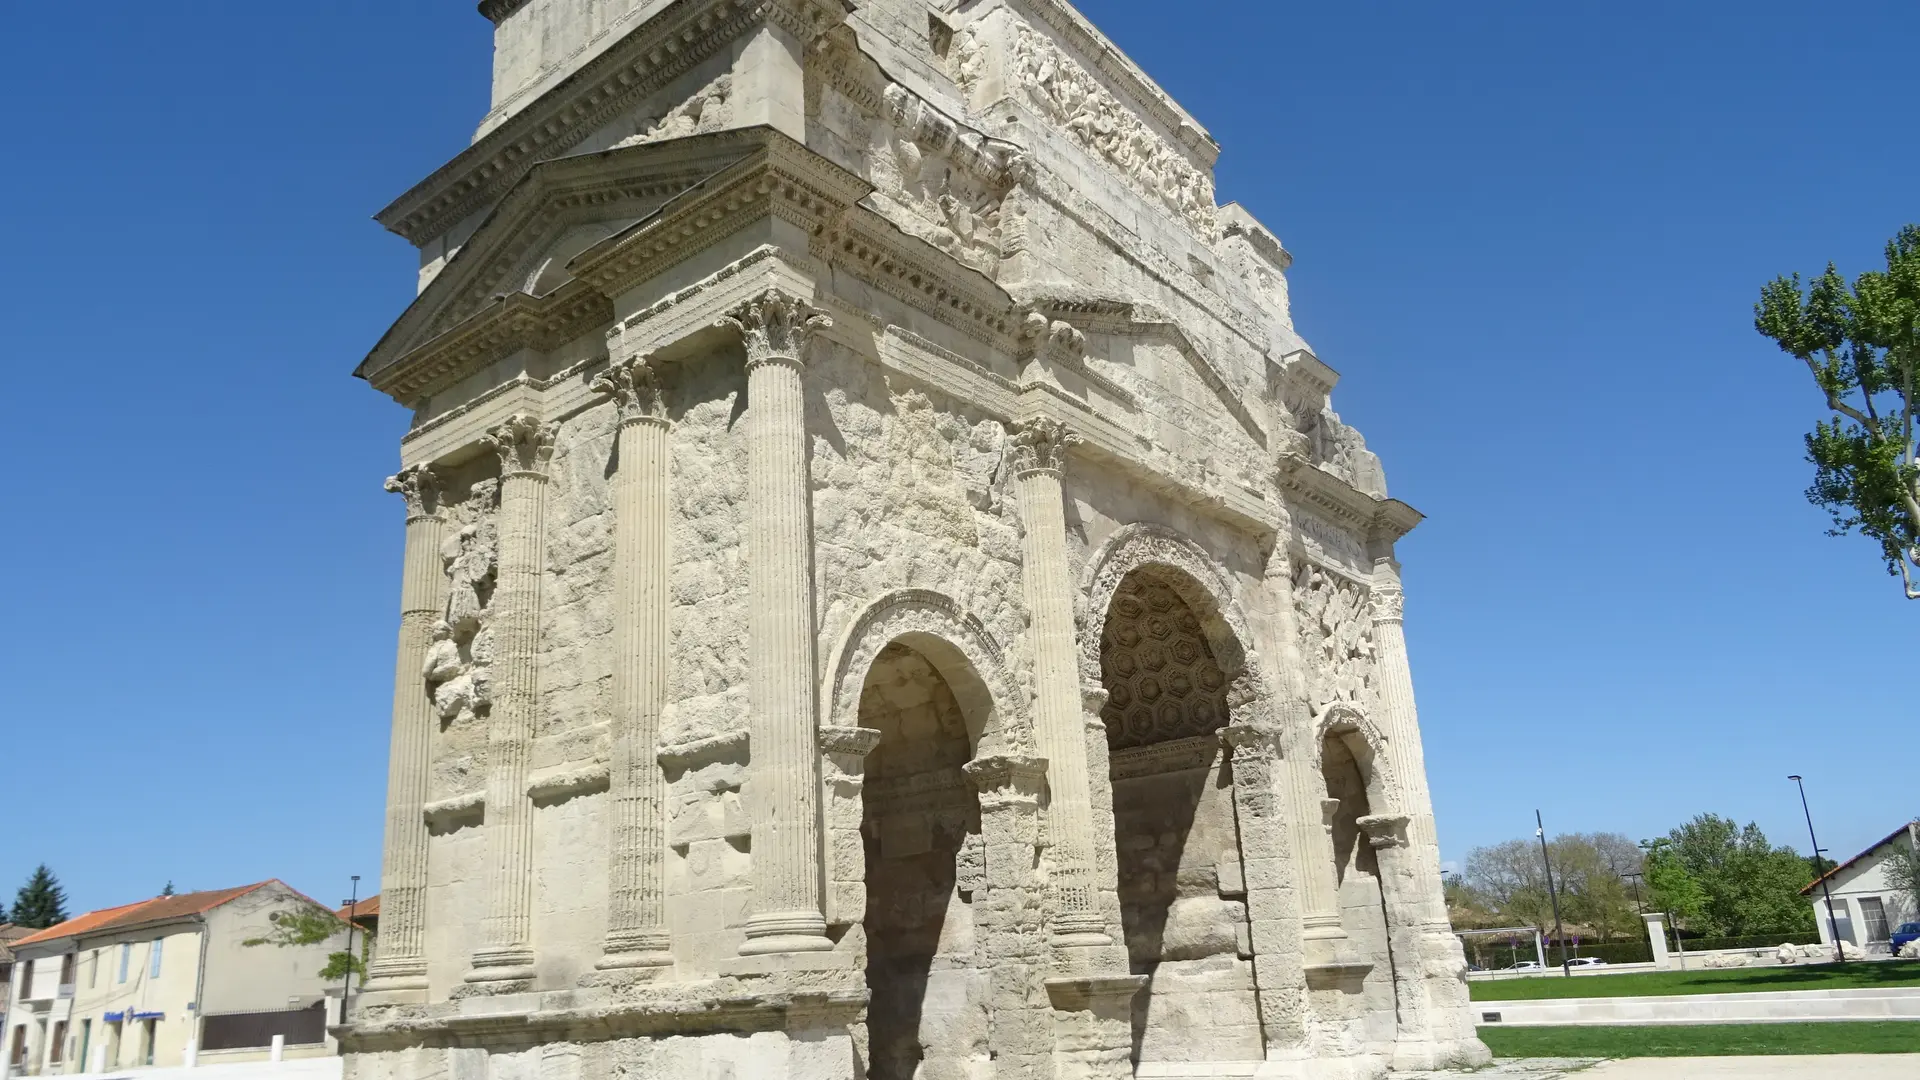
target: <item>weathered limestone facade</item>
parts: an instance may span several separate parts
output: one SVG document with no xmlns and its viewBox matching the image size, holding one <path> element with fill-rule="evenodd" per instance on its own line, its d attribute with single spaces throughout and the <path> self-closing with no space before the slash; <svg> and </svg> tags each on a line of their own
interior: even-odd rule
<svg viewBox="0 0 1920 1080">
<path fill-rule="evenodd" d="M 472 146 L 379 215 L 421 250 L 420 294 L 358 371 L 415 415 L 391 489 L 404 496 L 407 547 L 393 724 L 381 954 L 341 1036 L 358 1080 L 610 1077 L 1009 1080 L 1145 1077 L 1350 1077 L 1483 1062 L 1443 904 L 1393 547 L 1420 515 L 1387 495 L 1379 462 L 1329 407 L 1335 378 L 1292 330 L 1282 245 L 1242 207 L 1215 204 L 1210 136 L 1062 0 L 485 0 L 496 29 L 495 100 Z"/>
</svg>

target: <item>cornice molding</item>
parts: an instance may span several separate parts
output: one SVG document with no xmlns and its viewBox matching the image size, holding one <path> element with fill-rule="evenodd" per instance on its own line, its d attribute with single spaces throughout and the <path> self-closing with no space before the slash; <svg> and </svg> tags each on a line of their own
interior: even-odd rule
<svg viewBox="0 0 1920 1080">
<path fill-rule="evenodd" d="M 540 162 L 558 157 L 605 124 L 719 52 L 739 36 L 771 19 L 791 20 L 794 0 L 677 0 L 639 25 L 625 38 L 546 91 L 374 216 L 384 226 L 419 246 L 490 203 L 512 187 Z M 809 12 L 835 7 L 851 10 L 846 0 L 806 4 Z"/>
<path fill-rule="evenodd" d="M 530 0 L 481 0 L 477 5 L 478 12 L 496 26 L 526 5 Z"/>
</svg>

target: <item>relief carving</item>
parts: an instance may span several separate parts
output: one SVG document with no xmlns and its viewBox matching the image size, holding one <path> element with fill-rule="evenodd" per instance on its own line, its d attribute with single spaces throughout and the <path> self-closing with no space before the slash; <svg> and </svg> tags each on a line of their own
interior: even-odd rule
<svg viewBox="0 0 1920 1080">
<path fill-rule="evenodd" d="M 1085 148 L 1107 161 L 1141 192 L 1160 201 L 1204 237 L 1211 239 L 1217 231 L 1213 179 L 1168 145 L 1147 124 L 1044 35 L 1023 24 L 1015 26 L 1008 73 L 1035 107 Z M 971 92 L 984 73 L 983 44 L 970 28 L 954 46 L 955 69 L 961 86 Z"/>
<path fill-rule="evenodd" d="M 498 482 L 490 479 L 475 484 L 468 498 L 454 508 L 456 528 L 443 544 L 440 554 L 449 585 L 447 607 L 434 626 L 422 673 L 441 721 L 449 724 L 471 720 L 486 713 L 491 703 L 489 669 L 493 654 L 489 612 L 497 570 L 498 539 L 495 518 Z"/>
<path fill-rule="evenodd" d="M 910 230 L 966 265 L 993 277 L 1003 257 L 1012 253 L 1003 224 L 1008 197 L 1027 174 L 1028 162 L 1016 149 L 961 127 L 901 85 L 887 82 L 881 95 L 883 111 L 870 155 L 875 186 L 926 223 L 926 228 Z"/>
<path fill-rule="evenodd" d="M 731 126 L 733 114 L 731 99 L 733 95 L 731 73 L 723 73 L 684 101 L 662 114 L 645 115 L 636 121 L 634 133 L 616 144 L 616 148 L 633 146 L 721 130 Z"/>
<path fill-rule="evenodd" d="M 1294 582 L 1302 656 L 1308 659 L 1310 690 L 1316 715 L 1338 702 L 1366 707 L 1372 699 L 1375 659 L 1372 632 L 1372 617 L 1366 589 L 1354 582 L 1307 562 L 1296 571 Z"/>
</svg>

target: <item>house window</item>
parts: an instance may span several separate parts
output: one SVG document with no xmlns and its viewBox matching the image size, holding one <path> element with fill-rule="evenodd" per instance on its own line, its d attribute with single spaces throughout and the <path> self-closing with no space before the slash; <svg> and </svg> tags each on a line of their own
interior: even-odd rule
<svg viewBox="0 0 1920 1080">
<path fill-rule="evenodd" d="M 161 973 L 163 939 L 155 939 L 150 944 L 150 964 L 149 979 L 157 979 Z"/>
<path fill-rule="evenodd" d="M 69 953 L 63 955 L 61 963 L 60 982 L 61 987 L 70 987 L 75 984 L 77 973 L 77 953 Z"/>
<path fill-rule="evenodd" d="M 1890 941 L 1889 926 L 1882 899 L 1878 897 L 1865 897 L 1858 900 L 1868 943 L 1886 942 Z"/>
<path fill-rule="evenodd" d="M 48 1053 L 48 1063 L 55 1065 L 62 1063 L 64 1054 L 64 1047 L 67 1035 L 67 1021 L 55 1021 Z"/>
<path fill-rule="evenodd" d="M 1848 900 L 1838 898 L 1831 903 L 1831 922 L 1832 930 L 1842 941 L 1858 944 L 1854 931 Z"/>
<path fill-rule="evenodd" d="M 89 962 L 89 976 L 88 985 L 90 989 L 96 986 L 100 956 L 100 950 L 96 949 L 90 953 Z"/>
<path fill-rule="evenodd" d="M 122 943 L 120 951 L 118 978 L 119 983 L 124 984 L 128 979 L 130 963 L 131 943 Z"/>
</svg>

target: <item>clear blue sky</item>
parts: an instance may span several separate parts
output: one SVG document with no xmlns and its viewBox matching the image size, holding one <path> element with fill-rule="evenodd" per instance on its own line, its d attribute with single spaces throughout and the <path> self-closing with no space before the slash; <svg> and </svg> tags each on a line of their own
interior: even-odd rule
<svg viewBox="0 0 1920 1080">
<path fill-rule="evenodd" d="M 1616 830 L 1641 839 L 1705 809 L 1758 822 L 1777 840 L 1807 846 L 1789 772 L 1805 773 L 1824 843 L 1844 857 L 1920 810 L 1911 779 L 1917 605 L 1900 599 L 1865 541 L 1825 538 L 1799 445 L 1818 405 L 1806 375 L 1750 329 L 1760 283 L 1785 270 L 1867 269 L 1898 225 L 1920 219 L 1910 73 L 1920 6 L 1861 2 L 1830 19 L 1808 4 L 1206 4 L 1087 0 L 1082 8 L 1220 139 L 1220 196 L 1248 204 L 1293 250 L 1296 319 L 1323 358 L 1345 374 L 1335 404 L 1385 458 L 1393 491 L 1431 515 L 1405 543 L 1411 646 L 1445 853 L 1530 833 L 1536 806 L 1554 830 Z M 490 28 L 466 0 L 365 0 L 304 4 L 203 0 L 190 4 L 8 4 L 0 77 L 16 135 L 0 183 L 0 288 L 12 475 L 0 517 L 0 746 L 10 810 L 0 834 L 0 899 L 42 859 L 60 873 L 75 909 L 277 876 L 327 901 L 345 897 L 350 873 L 378 878 L 402 510 L 378 485 L 394 466 L 404 413 L 348 374 L 412 294 L 412 255 L 368 215 L 461 148 L 485 107 Z"/>
</svg>

